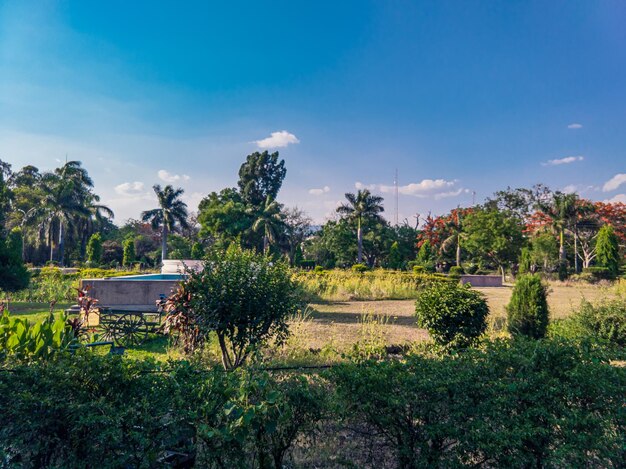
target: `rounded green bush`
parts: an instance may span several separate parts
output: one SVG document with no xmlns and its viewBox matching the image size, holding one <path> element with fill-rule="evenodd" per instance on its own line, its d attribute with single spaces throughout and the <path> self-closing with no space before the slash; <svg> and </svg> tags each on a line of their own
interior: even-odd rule
<svg viewBox="0 0 626 469">
<path fill-rule="evenodd" d="M 431 286 L 423 291 L 416 301 L 416 314 L 418 322 L 418 326 L 427 329 L 435 343 L 442 346 L 452 348 L 464 348 L 474 344 L 486 329 L 486 318 L 489 312 L 487 303 L 483 295 L 467 286 L 461 286 L 455 283 L 439 283 Z"/>
<path fill-rule="evenodd" d="M 549 321 L 549 311 L 547 303 L 547 293 L 546 288 L 538 275 L 523 275 L 518 278 L 514 287 L 510 301 L 507 307 L 507 311 L 508 331 L 513 335 L 522 335 L 537 339 L 545 336 Z"/>
<path fill-rule="evenodd" d="M 464 272 L 463 268 L 460 266 L 452 266 L 449 271 L 449 275 L 452 276 L 456 277 L 460 277 Z"/>
<path fill-rule="evenodd" d="M 353 272 L 359 273 L 363 273 L 369 270 L 367 266 L 366 265 L 361 263 L 362 264 L 353 264 L 351 268 Z"/>
<path fill-rule="evenodd" d="M 426 272 L 426 270 L 424 266 L 420 265 L 414 265 L 412 269 L 414 274 L 425 274 Z"/>
</svg>

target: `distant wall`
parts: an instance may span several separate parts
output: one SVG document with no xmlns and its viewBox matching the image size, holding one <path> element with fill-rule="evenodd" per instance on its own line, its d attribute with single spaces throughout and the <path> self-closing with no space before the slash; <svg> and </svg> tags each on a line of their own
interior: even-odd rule
<svg viewBox="0 0 626 469">
<path fill-rule="evenodd" d="M 498 275 L 461 275 L 461 283 L 464 284 L 468 283 L 475 287 L 502 287 L 502 277 Z"/>
</svg>

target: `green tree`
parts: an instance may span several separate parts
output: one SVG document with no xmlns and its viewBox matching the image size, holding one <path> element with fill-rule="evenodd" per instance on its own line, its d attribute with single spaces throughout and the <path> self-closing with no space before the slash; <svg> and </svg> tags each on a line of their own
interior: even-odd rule
<svg viewBox="0 0 626 469">
<path fill-rule="evenodd" d="M 252 248 L 255 244 L 250 236 L 254 217 L 246 205 L 240 193 L 235 188 L 226 188 L 219 192 L 212 192 L 200 202 L 198 220 L 201 225 L 200 237 L 212 239 L 223 246 L 227 246 L 234 242 L 241 243 L 244 247 Z"/>
<path fill-rule="evenodd" d="M 618 239 L 611 224 L 605 224 L 600 229 L 597 236 L 596 245 L 596 259 L 599 265 L 608 269 L 611 276 L 616 277 L 619 273 L 620 260 Z"/>
<path fill-rule="evenodd" d="M 546 333 L 549 321 L 549 313 L 547 301 L 547 293 L 546 288 L 543 284 L 539 275 L 522 275 L 517 280 L 513 289 L 510 301 L 507 307 L 507 324 L 509 332 L 514 335 L 522 335 L 537 339 L 544 337 Z"/>
<path fill-rule="evenodd" d="M 358 190 L 357 194 L 350 193 L 346 193 L 345 197 L 349 203 L 343 204 L 337 208 L 337 212 L 346 218 L 356 223 L 357 227 L 357 263 L 362 263 L 363 255 L 363 232 L 362 230 L 364 221 L 383 221 L 380 215 L 384 210 L 382 205 L 383 197 L 372 195 L 368 189 Z"/>
<path fill-rule="evenodd" d="M 196 242 L 192 244 L 191 253 L 191 259 L 193 259 L 198 260 L 203 258 L 205 254 L 204 249 L 201 243 L 197 242 Z"/>
<path fill-rule="evenodd" d="M 142 212 L 142 221 L 149 222 L 154 230 L 161 229 L 161 258 L 163 262 L 167 257 L 167 238 L 169 232 L 175 232 L 179 227 L 184 228 L 188 227 L 187 219 L 188 215 L 187 206 L 180 198 L 184 192 L 182 188 L 175 189 L 169 184 L 162 189 L 158 184 L 152 187 L 158 199 L 158 208 Z"/>
<path fill-rule="evenodd" d="M 102 255 L 103 250 L 102 245 L 102 241 L 100 233 L 94 233 L 89 239 L 86 250 L 87 255 L 87 259 L 90 265 L 99 265 Z"/>
<path fill-rule="evenodd" d="M 0 291 L 17 291 L 27 287 L 30 279 L 30 275 L 22 260 L 22 239 L 21 232 L 16 229 L 11 232 L 7 239 L 0 230 Z"/>
<path fill-rule="evenodd" d="M 394 241 L 391 246 L 388 257 L 388 261 L 387 261 L 389 268 L 397 270 L 401 269 L 403 264 L 398 242 Z"/>
<path fill-rule="evenodd" d="M 271 244 L 275 242 L 280 232 L 284 227 L 281 210 L 281 205 L 268 197 L 265 202 L 265 203 L 259 210 L 251 209 L 255 211 L 255 219 L 252 228 L 255 232 L 259 232 L 263 233 L 263 252 L 267 252 Z"/>
<path fill-rule="evenodd" d="M 554 193 L 550 199 L 539 200 L 536 206 L 550 221 L 551 228 L 558 234 L 559 240 L 559 274 L 562 279 L 567 276 L 567 261 L 565 245 L 565 236 L 568 229 L 575 219 L 578 213 L 578 197 L 576 193 L 566 194 L 558 191 Z"/>
<path fill-rule="evenodd" d="M 464 229 L 466 236 L 466 248 L 472 254 L 494 263 L 500 270 L 504 281 L 505 275 L 505 267 L 511 263 L 516 262 L 524 243 L 521 221 L 507 212 L 491 209 L 477 209 L 466 215 Z"/>
<path fill-rule="evenodd" d="M 134 263 L 136 259 L 135 248 L 135 243 L 133 238 L 129 238 L 124 241 L 123 246 L 123 256 L 122 263 L 125 267 L 130 266 Z"/>
<path fill-rule="evenodd" d="M 301 261 L 302 253 L 301 248 L 302 244 L 311 233 L 311 226 L 312 220 L 301 210 L 296 207 L 283 210 L 283 225 L 286 244 L 290 265 L 297 265 L 296 258 L 299 250 Z"/>
<path fill-rule="evenodd" d="M 263 206 L 267 200 L 275 200 L 281 187 L 286 174 L 285 164 L 284 160 L 279 160 L 279 153 L 275 152 L 270 154 L 267 150 L 261 153 L 255 152 L 247 156 L 246 161 L 240 166 L 238 186 L 241 196 L 244 202 L 249 205 L 259 208 Z"/>
<path fill-rule="evenodd" d="M 167 300 L 166 309 L 168 315 L 165 320 L 166 330 L 182 334 L 184 350 L 191 352 L 206 341 L 212 333 L 216 335 L 221 352 L 224 369 L 232 369 L 241 366 L 253 351 L 271 339 L 279 343 L 286 338 L 288 331 L 287 319 L 296 312 L 300 302 L 298 290 L 292 280 L 288 265 L 281 262 L 274 262 L 267 256 L 232 245 L 226 251 L 214 250 L 207 257 L 202 271 L 188 273 L 187 279 L 181 283 L 179 290 Z"/>
</svg>

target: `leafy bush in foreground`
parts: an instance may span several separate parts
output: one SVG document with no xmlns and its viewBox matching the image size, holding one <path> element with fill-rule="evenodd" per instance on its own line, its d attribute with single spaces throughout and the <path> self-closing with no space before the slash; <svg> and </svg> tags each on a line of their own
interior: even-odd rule
<svg viewBox="0 0 626 469">
<path fill-rule="evenodd" d="M 514 335 L 522 335 L 533 338 L 540 338 L 545 337 L 549 321 L 549 312 L 548 308 L 546 287 L 542 283 L 540 276 L 536 275 L 524 275 L 519 277 L 516 281 L 509 304 L 507 306 L 507 326 L 510 333 Z"/>
<path fill-rule="evenodd" d="M 69 350 L 69 346 L 76 343 L 76 338 L 71 326 L 67 324 L 65 315 L 59 315 L 55 318 L 52 313 L 43 321 L 32 323 L 27 319 L 11 317 L 6 310 L 0 319 L 0 360 L 10 357 L 19 360 L 47 359 L 57 353 Z"/>
<path fill-rule="evenodd" d="M 206 369 L 183 361 L 164 364 L 115 356 L 102 356 L 80 351 L 75 355 L 59 355 L 29 364 L 0 362 L 0 460 L 3 467 L 38 468 L 124 467 L 145 468 L 165 466 L 166 451 L 184 452 L 197 467 L 324 467 L 331 453 L 336 462 L 347 461 L 356 467 L 624 467 L 626 456 L 623 443 L 626 433 L 626 369 L 606 363 L 603 351 L 587 343 L 522 339 L 499 341 L 456 355 L 412 355 L 401 361 L 345 363 L 324 372 L 322 377 L 294 372 L 271 373 L 241 369 L 229 373 L 219 368 Z"/>
<path fill-rule="evenodd" d="M 489 311 L 487 303 L 483 295 L 467 286 L 461 286 L 449 283 L 435 284 L 421 292 L 416 302 L 416 314 L 418 322 L 418 326 L 427 329 L 435 343 L 442 346 L 454 348 L 471 346 L 483 334 L 486 328 L 486 318 Z"/>
<path fill-rule="evenodd" d="M 279 262 L 273 263 L 269 257 L 233 246 L 226 251 L 214 251 L 207 257 L 202 272 L 190 271 L 176 293 L 168 298 L 165 307 L 168 314 L 165 320 L 165 331 L 181 334 L 185 351 L 191 352 L 205 341 L 212 332 L 216 334 L 220 348 L 224 368 L 231 369 L 242 365 L 253 350 L 272 339 L 278 342 L 284 340 L 288 333 L 287 319 L 296 312 L 300 302 L 297 289 L 287 265 Z"/>
<path fill-rule="evenodd" d="M 360 465 L 389 468 L 389 457 L 393 457 L 393 467 L 410 468 L 476 466 L 499 467 L 623 467 L 626 455 L 622 443 L 625 436 L 626 417 L 623 390 L 626 385 L 626 370 L 611 366 L 579 345 L 559 342 L 516 340 L 495 342 L 482 350 L 470 350 L 456 357 L 430 358 L 422 356 L 409 357 L 405 362 L 385 362 L 362 365 L 347 365 L 332 369 L 328 374 L 336 387 L 336 410 L 351 433 L 359 452 L 369 458 Z"/>
</svg>

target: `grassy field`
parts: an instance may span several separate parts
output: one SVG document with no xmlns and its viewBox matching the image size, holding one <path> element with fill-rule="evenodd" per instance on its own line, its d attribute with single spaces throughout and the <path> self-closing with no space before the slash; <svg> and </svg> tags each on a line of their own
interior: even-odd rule
<svg viewBox="0 0 626 469">
<path fill-rule="evenodd" d="M 303 313 L 290 325 L 291 335 L 287 347 L 304 351 L 325 349 L 341 353 L 350 349 L 356 342 L 372 340 L 389 345 L 404 345 L 428 339 L 428 332 L 417 327 L 414 315 L 414 300 L 406 300 L 346 301 L 338 301 L 319 303 L 311 303 Z M 559 283 L 551 283 L 548 298 L 552 319 L 566 318 L 579 304 L 582 298 L 595 302 L 615 296 L 615 289 L 591 285 L 571 285 Z M 507 286 L 499 288 L 476 288 L 486 296 L 490 309 L 489 326 L 491 332 L 499 332 L 504 328 L 506 315 L 505 307 L 511 296 L 512 288 Z M 140 357 L 152 356 L 158 359 L 179 356 L 178 351 L 170 349 L 167 337 L 156 336 L 142 346 L 128 351 L 128 355 Z M 48 313 L 49 305 L 42 303 L 21 303 L 15 302 L 9 306 L 13 315 L 36 320 L 43 319 Z M 56 304 L 54 312 L 61 312 L 70 304 Z"/>
</svg>

